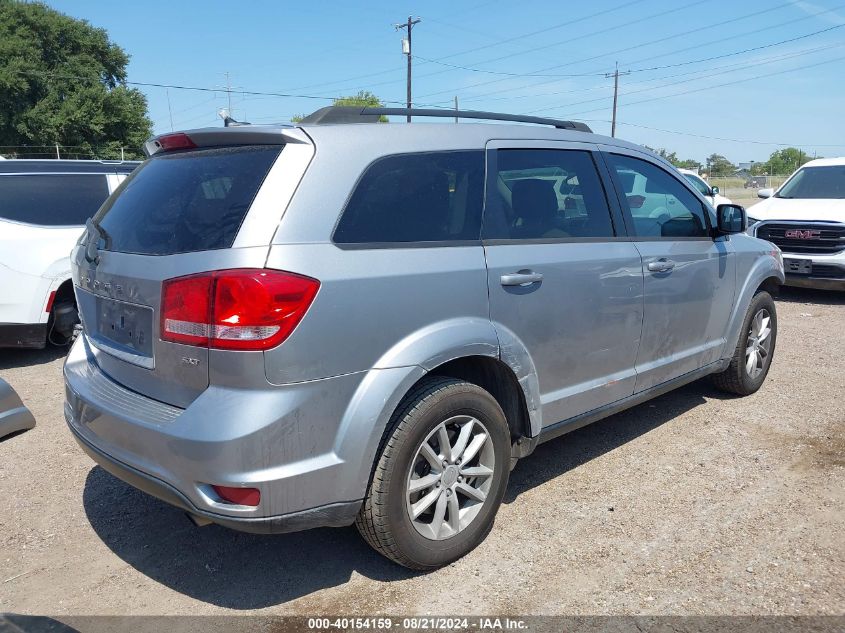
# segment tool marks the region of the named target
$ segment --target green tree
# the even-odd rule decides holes
[[[339,97],[334,99],[332,105],[339,106],[355,106],[379,108],[384,106],[379,97],[368,91],[361,90],[355,95]],[[292,122],[299,122],[308,115],[302,114],[297,114],[290,118]],[[378,122],[387,123],[389,119],[385,116],[380,116]]]
[[[693,159],[684,159],[673,163],[676,167],[681,168],[689,169],[693,170],[701,168],[701,163]]]
[[[769,175],[785,175],[789,174],[800,166],[813,159],[807,153],[797,148],[789,147],[772,153],[765,165]]]
[[[142,147],[151,134],[152,125],[147,115],[147,100],[140,91],[122,85],[126,78],[127,53],[109,39],[105,30],[93,27],[87,21],[75,19],[39,3],[0,0],[0,144],[4,153],[30,155],[22,146],[49,146],[57,144],[68,147],[69,152],[81,157],[119,158],[123,146],[127,158],[143,156]]]
[[[728,159],[721,155],[717,154],[713,154],[707,158],[707,163],[709,167],[709,176],[729,176],[735,171],[736,167]]]
[[[695,169],[700,167],[700,163],[692,159],[678,159],[676,152],[670,152],[663,148],[655,149],[648,146],[644,147],[657,154],[671,163],[677,168]]]

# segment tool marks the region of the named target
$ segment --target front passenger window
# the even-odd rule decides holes
[[[667,238],[690,237],[709,237],[709,230],[706,220],[704,207],[697,197],[668,172],[649,162],[628,156],[610,154],[609,159],[623,193],[623,204],[631,214],[636,235],[642,237],[663,237]]]

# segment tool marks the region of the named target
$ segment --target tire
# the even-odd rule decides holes
[[[744,396],[754,393],[761,387],[768,373],[775,352],[777,333],[777,317],[775,304],[769,292],[760,291],[752,299],[745,317],[737,346],[727,370],[713,375],[713,381],[716,387],[723,391]],[[769,317],[768,325],[769,332],[765,339],[755,345],[755,319],[762,313]],[[752,348],[758,349],[758,356],[754,363],[753,371],[748,371],[749,359],[747,352]],[[768,348],[764,347],[768,340]]]
[[[356,520],[356,527],[365,540],[379,553],[399,564],[414,570],[431,570],[447,564],[465,555],[481,543],[490,531],[507,486],[510,468],[510,433],[503,410],[488,392],[474,384],[451,378],[431,377],[423,380],[403,399],[391,419],[364,503]],[[440,441],[442,426],[449,442],[449,456],[445,452]],[[411,516],[422,507],[426,508],[415,521]],[[471,455],[467,461],[460,461],[459,454]],[[466,473],[481,473],[490,470],[491,474],[472,476]],[[468,488],[475,490],[472,497],[467,494]],[[411,492],[411,488],[420,486],[419,492]],[[423,487],[434,478],[438,482]],[[456,503],[460,509],[453,512]]]

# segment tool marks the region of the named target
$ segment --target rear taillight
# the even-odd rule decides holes
[[[191,138],[186,134],[181,132],[164,135],[153,140],[154,145],[162,151],[171,151],[185,149],[192,149],[197,147]]]
[[[161,338],[166,341],[222,349],[245,350],[264,350],[278,345],[290,335],[312,303],[320,285],[317,280],[285,272],[261,269],[236,269],[199,274],[167,280],[163,283],[161,310]]]

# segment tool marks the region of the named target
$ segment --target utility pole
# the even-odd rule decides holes
[[[407,29],[407,37],[403,44],[403,51],[407,56],[407,107],[409,111],[412,106],[412,30],[414,25],[418,24],[421,20],[420,18],[414,19],[409,15],[407,23],[395,24],[395,30]],[[407,122],[411,122],[410,112],[407,116]],[[404,45],[407,41],[407,46]]]
[[[614,86],[613,107],[611,136],[615,138],[617,113],[618,91],[618,82],[620,74],[619,70],[618,67],[618,61],[616,63],[614,72],[605,74],[606,78],[614,77]],[[630,71],[621,73],[623,75],[630,74]]]
[[[56,150],[56,158],[59,159],[60,159],[60,155],[59,144],[56,142],[55,146]]]
[[[454,98],[455,119],[455,123],[459,123],[458,111],[459,113],[458,98],[457,94]]]

